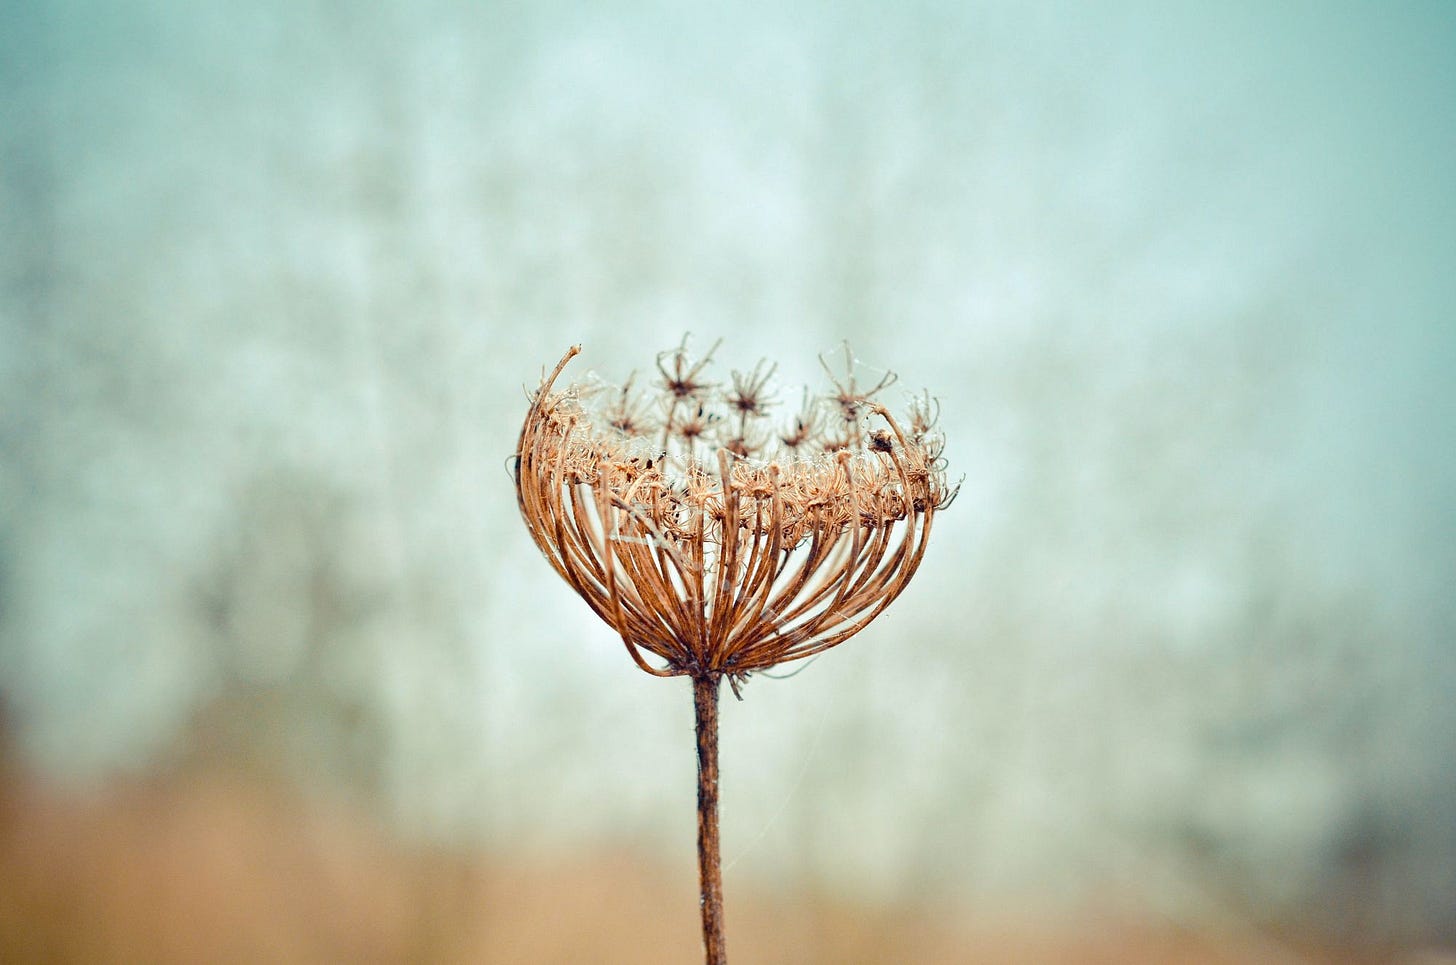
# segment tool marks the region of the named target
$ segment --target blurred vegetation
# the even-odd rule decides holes
[[[659,7],[386,3],[366,13],[333,2],[186,5],[51,0],[0,9],[0,686],[8,719],[0,863],[0,959],[361,959],[570,958],[576,941],[679,962],[693,945],[690,695],[635,671],[607,632],[541,564],[517,520],[507,470],[529,384],[574,341],[605,378],[621,378],[682,337],[725,337],[722,371],[773,356],[788,382],[817,379],[814,355],[849,339],[861,358],[941,397],[952,469],[967,479],[912,588],[873,628],[788,682],[758,679],[723,712],[724,833],[730,939],[752,961],[880,961],[913,947],[919,960],[1005,960],[1002,943],[1048,960],[1260,961],[1456,944],[1455,488],[1456,252],[1456,15],[1438,3],[1262,8],[970,4],[753,6],[706,20]]]

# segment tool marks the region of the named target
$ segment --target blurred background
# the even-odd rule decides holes
[[[508,466],[530,386],[575,341],[585,348],[568,375],[647,379],[658,350],[723,338],[716,373],[777,359],[784,412],[844,338],[864,363],[938,395],[961,498],[941,517],[916,583],[872,627],[788,680],[755,679],[723,713],[723,812],[729,946],[741,961],[1436,961],[1456,944],[1456,198],[1456,8],[1444,3],[758,4],[688,13],[671,4],[47,2],[0,6],[0,958],[17,961],[691,961],[698,955],[691,688],[646,676],[537,554],[517,516]]]

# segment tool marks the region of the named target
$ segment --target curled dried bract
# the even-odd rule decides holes
[[[620,636],[632,659],[649,674],[742,681],[749,673],[830,649],[864,628],[902,592],[921,563],[935,514],[955,496],[946,483],[934,402],[927,395],[912,405],[906,430],[874,396],[895,381],[888,373],[867,391],[858,386],[846,347],[847,370],[827,395],[806,401],[788,429],[775,432],[765,416],[774,366],[762,362],[748,374],[735,372],[726,392],[703,378],[708,359],[690,361],[685,341],[659,357],[662,420],[655,447],[643,435],[649,421],[630,387],[587,393],[555,384],[580,347],[570,349],[533,395],[519,440],[516,479],[519,507],[533,538],[551,565]]]

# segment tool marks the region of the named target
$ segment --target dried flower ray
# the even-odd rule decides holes
[[[934,427],[937,408],[928,395],[912,404],[908,433],[874,396],[895,381],[889,372],[869,391],[859,390],[846,346],[849,371],[826,397],[806,402],[787,431],[774,432],[768,423],[769,381],[777,367],[762,361],[747,374],[734,372],[727,392],[702,377],[710,356],[692,362],[684,342],[658,357],[663,420],[658,445],[648,444],[643,402],[631,396],[631,382],[594,400],[579,387],[553,388],[579,347],[571,348],[533,394],[519,442],[515,470],[519,506],[533,539],[556,571],[619,636],[636,664],[653,675],[728,676],[735,689],[752,672],[820,653],[854,635],[901,594],[923,559],[934,516],[956,493],[944,479],[943,439]],[[843,437],[829,437],[824,426],[837,423]]]

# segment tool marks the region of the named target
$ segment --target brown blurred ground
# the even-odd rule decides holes
[[[9,768],[0,785],[0,962],[576,962],[679,963],[700,960],[692,868],[669,872],[630,852],[599,852],[569,860],[449,855],[405,847],[345,805],[286,793],[263,780],[226,773],[200,773],[118,785],[89,794],[50,788]],[[743,893],[741,885],[729,895],[730,950],[738,963],[1021,962],[1111,963],[1142,962],[1224,963],[1420,960],[1413,957],[1334,955],[1247,934],[1220,938],[1162,925],[1085,918],[1055,922],[970,919],[953,908],[853,905],[820,897]]]

